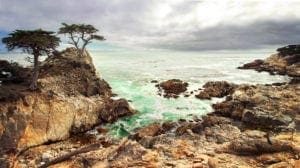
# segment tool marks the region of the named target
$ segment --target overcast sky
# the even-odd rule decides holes
[[[156,48],[163,48],[179,50],[202,50],[260,48],[270,45],[283,45],[300,42],[300,0],[0,0],[0,34],[4,32],[8,32],[15,29],[31,29],[40,28],[52,30],[57,30],[61,22],[72,23],[83,23],[95,25],[106,38],[106,43],[135,47]]]

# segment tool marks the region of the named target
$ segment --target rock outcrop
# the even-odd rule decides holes
[[[172,80],[165,81],[160,83],[156,85],[158,87],[160,96],[162,93],[164,97],[169,98],[173,97],[174,98],[178,98],[179,94],[183,93],[183,92],[187,91],[188,83],[182,81],[178,79],[170,79]]]
[[[291,125],[295,125],[294,121],[297,116],[300,115],[300,96],[299,98],[300,91],[297,85],[286,85],[275,87],[271,86],[259,85],[249,86],[251,85],[239,85],[235,90],[235,91],[226,101],[213,105],[215,112],[223,116],[229,117],[243,121],[245,124],[254,126],[262,128],[270,128],[274,129],[287,128]]]
[[[41,64],[40,77],[38,81],[39,86],[39,90],[34,92],[27,90],[23,84],[11,86],[9,84],[1,86],[11,95],[17,94],[13,99],[8,99],[1,95],[0,108],[0,154],[2,157],[13,155],[30,147],[66,139],[71,135],[83,132],[89,130],[98,124],[114,121],[121,117],[133,114],[135,112],[130,106],[126,100],[122,99],[118,100],[112,99],[112,93],[108,84],[102,79],[97,76],[92,60],[88,52],[85,52],[84,57],[78,57],[76,50],[71,48],[50,57]]]
[[[253,62],[245,64],[242,66],[237,68],[242,69],[253,69],[259,72],[265,71],[268,72],[273,75],[276,74],[283,75],[287,75],[294,78],[299,79],[296,81],[299,81],[300,75],[300,54],[299,47],[300,45],[291,45],[277,49],[278,53],[274,54],[267,58],[263,60],[256,60]]]
[[[199,93],[200,94],[195,95],[196,98],[203,99],[211,99],[213,97],[218,97],[220,98],[228,95],[232,93],[234,90],[236,86],[235,84],[232,84],[225,81],[214,81],[212,82],[207,82],[207,83],[203,85],[204,90]]]

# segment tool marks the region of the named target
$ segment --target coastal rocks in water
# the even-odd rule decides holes
[[[199,93],[199,94],[195,96],[200,99],[209,99],[213,97],[222,97],[226,96],[234,91],[234,88],[237,86],[234,84],[232,84],[225,81],[214,81],[212,82],[208,82],[204,85],[203,86],[204,90]]]
[[[159,123],[153,123],[149,125],[144,127],[137,130],[135,134],[131,136],[132,139],[140,141],[138,140],[141,140],[143,138],[151,136],[149,137],[151,137],[159,135],[165,133],[170,130],[176,126],[176,124],[175,122],[167,121],[161,124]]]
[[[130,105],[127,100],[123,99],[113,100],[114,99],[110,99],[106,101],[105,102],[105,106],[102,111],[100,116],[99,116],[103,122],[111,123],[122,117],[123,117],[135,114],[136,112]]]
[[[287,75],[293,77],[300,77],[300,54],[299,49],[300,45],[290,45],[285,47],[279,48],[277,49],[278,53],[272,55],[266,59],[262,60],[256,60],[253,62],[245,64],[242,66],[237,68],[242,69],[253,69],[259,72],[264,71],[271,73],[269,74],[274,74],[276,73],[282,75]]]
[[[222,116],[229,117],[235,119],[241,119],[243,114],[243,112],[245,108],[245,104],[239,101],[231,100],[229,101],[225,101],[218,103],[212,105],[214,110],[214,113],[219,114]]]
[[[172,98],[170,97],[176,98],[180,95],[179,94],[184,92],[187,91],[188,83],[182,81],[178,79],[173,79],[166,81],[162,82],[155,86],[159,87],[158,88],[161,95],[163,92],[163,96],[166,98]]]
[[[272,129],[278,129],[282,127],[288,128],[292,124],[295,117],[300,111],[300,103],[299,88],[294,85],[284,85],[276,87],[271,86],[259,85],[252,86],[248,85],[240,85],[230,97],[232,98],[226,101],[213,105],[215,112],[224,116],[233,118],[238,119],[242,121],[247,125],[251,125],[257,127],[267,128]]]

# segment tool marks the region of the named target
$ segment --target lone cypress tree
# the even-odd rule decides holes
[[[75,46],[79,53],[82,58],[83,54],[83,53],[87,45],[88,44],[92,42],[92,40],[97,40],[102,41],[106,39],[102,36],[94,34],[97,33],[99,30],[95,28],[95,27],[91,25],[79,24],[73,24],[69,25],[65,23],[62,23],[63,27],[59,28],[58,34],[66,34],[68,35],[70,39],[69,43]]]
[[[54,32],[42,30],[43,29],[38,29],[36,30],[16,30],[8,35],[8,37],[3,37],[2,42],[7,45],[6,46],[9,51],[11,51],[15,49],[22,49],[23,52],[33,55],[34,61],[34,69],[33,78],[30,87],[30,89],[34,90],[37,89],[37,81],[39,73],[39,56],[44,55],[48,55],[55,50],[56,47],[59,46],[60,39],[54,35],[53,36]]]

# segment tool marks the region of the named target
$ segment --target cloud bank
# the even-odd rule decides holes
[[[299,43],[300,25],[300,1],[296,0],[274,0],[270,1],[260,0],[108,0],[87,0],[83,1],[69,0],[0,0],[0,31],[10,31],[16,29],[27,29],[42,28],[56,31],[62,22],[73,23],[83,23],[92,24],[96,26],[106,38],[108,43],[129,46],[135,46],[149,48],[164,48],[178,50],[207,50],[230,49],[258,48],[268,45],[283,45],[291,43]]]

